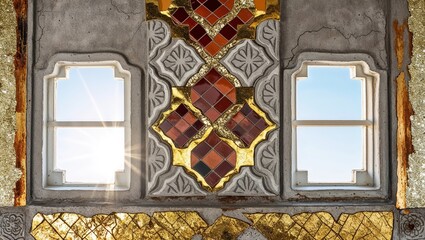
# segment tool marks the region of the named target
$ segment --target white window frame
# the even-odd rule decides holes
[[[285,199],[293,200],[297,199],[350,198],[354,197],[371,198],[386,198],[388,194],[388,153],[382,149],[388,148],[388,140],[387,121],[384,120],[387,113],[387,99],[386,72],[376,67],[373,58],[365,54],[302,53],[298,58],[298,62],[295,68],[284,70],[284,127],[283,131],[284,149],[284,190],[283,195]],[[297,170],[296,133],[296,128],[301,126],[364,126],[366,130],[364,134],[364,170],[353,170],[354,181],[333,183],[319,182],[308,182],[308,172]],[[347,67],[351,68],[352,79],[364,79],[364,97],[363,110],[365,116],[364,120],[296,120],[296,84],[300,79],[307,78],[308,66]]]
[[[364,69],[368,68],[366,63],[362,61],[341,62],[335,61],[305,61],[300,69],[293,74],[292,82],[292,147],[294,174],[294,188],[299,188],[311,186],[322,187],[320,186],[330,187],[361,186],[369,187],[373,186],[374,164],[373,166],[374,150],[373,136],[374,120],[374,104],[373,83],[375,79],[379,79],[379,75],[375,72],[371,71],[365,72]],[[364,127],[363,140],[363,151],[362,156],[364,169],[360,170],[353,170],[353,182],[335,182],[329,183],[325,182],[308,182],[308,171],[304,170],[298,170],[297,151],[297,128],[302,126],[307,127],[334,127],[351,126]],[[308,67],[321,67],[344,68],[349,68],[351,81],[361,81],[362,101],[362,116],[365,120],[298,120],[296,114],[296,100],[297,86],[298,82],[308,78]]]
[[[110,60],[112,61],[88,61],[84,62],[64,61],[56,62],[52,73],[44,76],[44,124],[43,139],[45,139],[43,146],[43,159],[45,159],[45,164],[43,164],[43,188],[51,190],[96,190],[117,191],[130,189],[131,167],[131,159],[128,153],[124,155],[124,169],[115,173],[115,184],[70,183],[65,183],[65,171],[55,169],[55,135],[55,131],[56,127],[69,128],[81,127],[102,128],[124,127],[125,153],[130,152],[131,140],[130,108],[131,104],[131,75],[130,71],[124,70],[118,61]],[[59,121],[55,120],[56,86],[57,82],[69,78],[69,69],[74,67],[83,68],[113,68],[114,74],[114,78],[124,80],[124,117],[123,121]]]

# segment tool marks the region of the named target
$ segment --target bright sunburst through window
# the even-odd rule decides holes
[[[126,112],[126,86],[130,76],[125,73],[117,76],[115,66],[110,64],[104,64],[100,66],[83,64],[74,66],[65,66],[66,78],[58,77],[49,80],[47,101],[49,105],[47,114],[48,122],[47,132],[49,144],[47,148],[48,162],[47,186],[64,186],[71,187],[92,186],[109,188],[113,187],[127,188],[129,184],[129,170],[126,166],[126,147],[129,131],[125,131],[128,124],[128,116]]]

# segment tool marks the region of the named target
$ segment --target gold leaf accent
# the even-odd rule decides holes
[[[144,213],[113,213],[108,215],[102,214],[96,215],[91,218],[73,213],[58,213],[50,215],[36,214],[33,219],[31,234],[36,240],[55,239],[189,239],[196,235],[202,235],[204,239],[235,239],[249,227],[256,229],[268,239],[372,239],[391,239],[393,227],[393,212],[360,212],[352,214],[343,213],[336,222],[331,214],[326,212],[302,213],[291,216],[284,213],[248,213],[244,215],[253,222],[252,224],[227,216],[220,216],[210,227],[197,212],[169,211],[171,212],[156,212],[151,216]]]
[[[205,240],[226,239],[236,239],[245,229],[249,227],[249,224],[246,223],[238,219],[233,218],[225,216],[221,216],[204,232],[203,236]]]
[[[302,213],[291,216],[287,214],[275,213],[265,213],[245,214],[247,218],[253,222],[253,227],[260,231],[263,235],[269,239],[359,239],[391,239],[393,227],[393,212],[360,212],[353,214],[342,214],[336,222],[331,214],[326,212],[317,212],[315,213]]]

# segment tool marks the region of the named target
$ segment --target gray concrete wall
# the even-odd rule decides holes
[[[366,53],[372,56],[380,68],[386,69],[388,61],[386,47],[386,39],[387,25],[386,21],[388,1],[382,0],[371,1],[367,0],[354,1],[348,0],[322,0],[310,1],[288,0],[282,2],[281,10],[282,24],[282,41],[281,45],[283,62],[284,67],[291,67],[295,65],[298,53],[307,51],[311,52],[352,53]]]

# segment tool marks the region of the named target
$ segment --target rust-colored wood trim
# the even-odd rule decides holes
[[[28,4],[27,0],[14,0],[13,2],[16,14],[17,24],[17,43],[16,52],[14,60],[15,70],[14,74],[16,82],[16,128],[14,144],[16,155],[16,167],[22,171],[22,176],[17,182],[14,191],[15,195],[14,204],[16,206],[22,206],[26,205],[26,91],[27,63],[27,12]]]
[[[413,114],[413,109],[409,99],[409,95],[407,83],[407,78],[409,77],[404,58],[405,54],[405,32],[408,31],[408,25],[406,20],[400,25],[396,19],[393,24],[395,35],[395,51],[397,59],[397,67],[400,72],[396,80],[396,92],[397,126],[397,158],[398,162],[397,171],[398,178],[397,187],[397,197],[396,208],[406,208],[406,193],[408,182],[408,176],[407,172],[409,155],[413,153],[414,150],[412,142],[411,127],[411,122],[410,118]],[[408,35],[409,46],[409,57],[411,57],[411,35]]]

